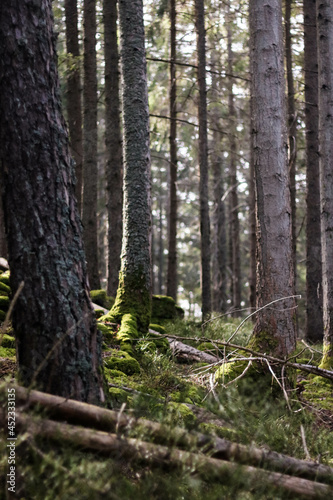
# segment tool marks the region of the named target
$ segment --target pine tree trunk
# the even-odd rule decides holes
[[[51,0],[42,0],[32,5],[30,0],[4,1],[0,5],[0,156],[5,190],[4,203],[9,245],[9,262],[11,270],[11,285],[14,293],[22,281],[24,284],[13,313],[13,326],[16,333],[19,377],[25,386],[36,384],[41,390],[84,401],[99,402],[103,394],[100,371],[101,355],[93,311],[86,283],[85,259],[81,237],[81,225],[74,194],[74,170],[70,156],[66,127],[61,112]]]
[[[5,222],[3,210],[2,196],[0,196],[0,257],[2,257],[6,259],[8,259],[7,239],[6,237]],[[3,182],[1,179],[1,186],[3,186]]]
[[[208,183],[208,153],[207,130],[207,101],[206,78],[206,42],[204,0],[195,0],[195,18],[197,37],[198,78],[199,94],[198,118],[199,120],[199,157],[200,179],[199,191],[200,201],[200,223],[201,245],[201,279],[202,301],[202,315],[203,319],[207,318],[211,312],[211,293],[210,252],[210,229]]]
[[[306,170],[307,182],[306,205],[307,209],[306,218],[306,338],[314,342],[323,340],[322,275],[321,254],[320,202],[319,169],[318,116],[318,65],[317,42],[316,13],[316,4],[314,0],[304,0],[303,4],[304,14],[304,68],[305,90],[305,113],[306,135]]]
[[[228,81],[227,85],[228,91],[229,145],[230,150],[229,155],[229,169],[230,197],[229,210],[230,224],[229,228],[230,232],[230,253],[232,288],[232,305],[235,310],[240,309],[241,305],[241,280],[240,257],[240,235],[238,211],[238,191],[236,149],[237,151],[236,136],[236,124],[237,120],[234,101],[233,86],[232,77],[228,77]],[[230,5],[228,5],[228,13],[229,21],[227,33],[228,44],[228,72],[231,76],[233,72],[232,32],[230,25],[231,21],[229,13],[230,11]]]
[[[322,254],[323,294],[324,349],[321,368],[333,369],[333,247],[332,243],[333,235],[333,192],[332,169],[333,147],[333,24],[332,4],[330,0],[320,0],[317,2],[318,50],[319,76],[319,156],[321,203],[321,232]]]
[[[80,65],[79,56],[80,58],[78,27],[78,21],[77,0],[65,0],[66,30],[66,44],[68,59],[67,96],[66,97],[68,121],[71,151],[71,155],[75,161],[76,185],[75,189],[79,213],[81,213],[82,199],[82,160],[83,154],[82,131],[82,114],[81,95],[80,72]]]
[[[291,206],[292,226],[292,240],[293,262],[295,277],[295,284],[296,286],[297,266],[297,257],[296,252],[297,248],[296,235],[296,167],[297,145],[297,125],[295,103],[294,81],[292,67],[293,69],[292,52],[291,16],[292,0],[286,0],[285,5],[285,46],[286,64],[287,86],[288,137],[289,155],[289,167],[290,189]]]
[[[256,252],[256,205],[255,182],[254,152],[253,141],[254,138],[251,129],[250,140],[251,141],[250,148],[250,162],[248,186],[249,186],[249,222],[250,244],[250,272],[249,276],[250,296],[249,298],[251,310],[255,310],[256,306],[256,269],[257,265]],[[250,114],[252,117],[252,109],[253,103],[251,98],[250,107]],[[255,316],[252,316],[252,321],[255,321]]]
[[[115,297],[117,292],[119,277],[122,234],[123,173],[122,162],[122,151],[120,121],[119,76],[119,63],[117,35],[117,0],[104,0],[103,8],[104,28],[105,74],[105,139],[107,159],[106,164],[107,192],[108,220],[108,246],[109,250],[108,255],[108,283],[107,290],[109,295]]]
[[[176,59],[176,0],[170,0],[170,48],[171,52],[170,63],[170,133],[169,141],[170,145],[170,182],[168,220],[169,224],[168,231],[168,256],[167,279],[167,295],[177,300],[177,203],[177,146],[176,142],[177,134],[177,118],[176,73],[176,67],[175,63]]]
[[[257,251],[258,263],[257,286],[257,306],[261,307],[274,300],[294,295],[294,276],[292,252],[292,236],[287,148],[284,72],[282,21],[282,11],[281,0],[269,0],[263,5],[260,0],[250,0],[250,11],[251,62],[252,84],[251,94],[252,102],[252,126],[257,205]],[[296,343],[294,298],[279,303],[273,308],[266,308],[257,315],[254,340],[264,352],[272,352],[283,357],[295,348]]]
[[[123,113],[124,147],[123,151],[124,161],[124,199],[122,252],[120,277],[116,300],[110,314],[120,319],[126,312],[136,316],[138,329],[143,332],[147,331],[149,326],[151,305],[151,254],[150,250],[151,210],[151,193],[148,96],[147,85],[146,60],[144,42],[143,9],[143,0],[119,0],[119,15],[121,39],[121,67],[123,86]]]
[[[84,242],[87,261],[89,283],[91,289],[100,289],[100,281],[98,267],[97,215],[97,178],[98,174],[97,167],[97,80],[96,49],[96,0],[84,0],[84,86],[83,90],[84,104],[84,117],[83,140],[84,155],[83,160],[83,203],[82,218],[84,229]]]

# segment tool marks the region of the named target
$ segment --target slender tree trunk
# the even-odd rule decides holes
[[[294,295],[294,275],[292,253],[292,239],[287,147],[284,72],[282,20],[282,11],[281,0],[269,0],[263,5],[260,0],[250,0],[251,71],[252,77],[252,126],[256,188],[257,212],[257,249],[258,263],[257,286],[257,306],[261,307],[276,299]],[[264,352],[271,352],[283,356],[289,353],[295,348],[296,342],[294,299],[284,301],[279,307],[266,308],[258,314],[254,332],[254,340]]]
[[[91,289],[100,289],[100,283],[98,264],[97,218],[97,178],[98,174],[97,167],[97,76],[96,53],[96,0],[84,0],[84,87],[83,91],[84,95],[84,118],[83,139],[84,143],[83,172],[83,213],[82,218],[84,229],[84,242],[87,260],[88,276]]]
[[[8,259],[7,239],[6,237],[5,222],[3,210],[2,196],[0,196],[0,257],[2,257],[6,259]],[[3,183],[1,180],[1,184],[3,187]]]
[[[138,329],[143,332],[147,331],[149,326],[151,306],[151,242],[150,238],[151,224],[151,190],[150,167],[149,120],[146,62],[144,39],[143,12],[143,0],[119,0],[119,15],[121,39],[121,68],[123,85],[122,89],[124,142],[123,154],[124,158],[124,214],[121,266],[120,277],[116,300],[110,314],[119,319],[126,313],[136,316]]]
[[[231,252],[230,259],[231,263],[232,295],[232,305],[235,310],[240,309],[241,305],[241,279],[240,256],[240,235],[238,211],[238,194],[237,165],[236,152],[237,148],[236,139],[236,114],[234,100],[232,77],[228,77],[228,107],[229,129],[229,146],[230,150],[229,159],[229,180],[231,189],[230,194],[229,212],[230,216],[230,248]],[[232,76],[233,70],[232,35],[230,13],[230,5],[228,5],[228,27],[227,31],[228,47],[228,73]]]
[[[162,197],[160,197],[159,202],[159,255],[158,263],[159,261],[158,271],[158,294],[162,295],[163,293],[163,280],[164,258],[164,252],[163,229],[163,208]]]
[[[295,277],[295,283],[296,285],[297,267],[297,256],[296,252],[297,248],[296,235],[296,167],[297,145],[297,125],[295,103],[294,81],[292,67],[293,69],[292,52],[291,17],[292,0],[286,0],[285,5],[285,47],[286,65],[287,87],[288,129],[289,163],[290,192],[291,204],[292,228],[292,240],[293,262]]]
[[[333,369],[333,247],[332,243],[333,235],[333,189],[332,172],[333,150],[333,19],[332,4],[330,0],[318,0],[317,5],[318,47],[319,81],[319,156],[321,203],[321,232],[322,254],[323,294],[324,347],[321,368]]]
[[[106,164],[107,192],[108,220],[108,246],[109,250],[108,255],[108,283],[107,290],[109,295],[115,297],[117,292],[119,278],[122,232],[122,213],[123,191],[122,185],[123,179],[121,134],[120,125],[119,73],[119,63],[117,35],[117,0],[104,0],[103,8],[104,28],[105,70],[105,139],[107,159]]]
[[[82,115],[81,94],[80,71],[80,54],[79,45],[78,22],[77,0],[65,0],[66,30],[66,43],[67,53],[69,60],[69,64],[67,82],[67,99],[66,99],[71,152],[72,157],[75,161],[76,185],[75,189],[79,213],[81,213],[82,197],[82,159],[83,155],[82,132]]]
[[[176,75],[176,67],[175,63],[176,59],[176,0],[170,0],[170,49],[171,51],[170,64],[170,135],[169,139],[170,145],[170,173],[169,210],[168,245],[168,256],[167,279],[167,295],[177,300],[177,203],[177,146],[176,142],[177,134],[177,124],[176,120],[177,116]]]
[[[51,0],[42,0],[31,5],[30,0],[3,0],[0,5],[0,160],[5,189],[4,203],[9,245],[9,262],[11,270],[11,285],[14,293],[24,284],[13,313],[13,325],[16,332],[19,378],[26,387],[35,384],[44,391],[85,401],[99,402],[103,394],[100,372],[101,355],[93,311],[86,283],[85,259],[81,236],[81,225],[74,193],[74,171],[69,152],[68,139],[60,103]]]
[[[201,245],[201,278],[202,300],[202,315],[203,319],[208,317],[211,312],[211,293],[210,260],[210,231],[208,181],[208,152],[207,129],[207,107],[206,74],[206,41],[204,0],[195,0],[195,11],[197,39],[198,74],[199,96],[198,116],[199,122],[199,157],[200,179],[199,191],[200,201],[200,223]]]
[[[318,121],[318,65],[317,42],[316,13],[316,2],[312,0],[304,0],[303,4],[304,14],[304,67],[305,89],[305,112],[306,134],[306,168],[307,182],[306,205],[307,209],[306,222],[306,338],[314,342],[322,341],[323,335],[322,281],[321,248],[320,207],[319,162]]]
[[[257,265],[256,252],[256,208],[255,179],[254,152],[253,135],[251,132],[250,137],[250,160],[249,179],[248,183],[249,189],[249,220],[250,242],[250,274],[249,278],[250,292],[250,297],[249,297],[251,309],[256,309],[256,269]],[[250,114],[253,115],[252,111],[253,101],[251,98],[250,107]],[[256,320],[255,316],[252,316],[252,322]]]

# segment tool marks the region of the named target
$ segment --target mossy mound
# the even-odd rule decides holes
[[[188,428],[196,427],[197,419],[193,412],[184,403],[170,402],[167,406],[167,413],[168,411],[167,420],[169,424],[176,425],[184,426]]]
[[[159,295],[154,295],[152,298],[152,323],[158,323],[162,320],[167,320],[179,318],[184,318],[184,310],[176,304],[173,298],[171,297]]]
[[[0,347],[0,358],[8,358],[15,359],[16,355],[16,350],[13,348],[9,348],[1,346]]]
[[[112,370],[117,370],[124,373],[128,375],[132,375],[136,373],[140,373],[140,366],[137,360],[132,357],[128,352],[121,350],[111,349],[105,353],[108,355],[104,358],[104,363],[106,367]]]
[[[124,403],[126,403],[131,399],[130,394],[126,391],[120,388],[110,387],[109,390],[109,395],[111,402],[117,406],[119,406]]]
[[[1,346],[5,348],[15,349],[15,338],[9,335],[5,334],[2,339],[2,341]]]
[[[106,367],[104,369],[104,373],[106,378],[108,382],[111,382],[116,380],[118,382],[127,382],[128,376],[123,372],[116,369],[110,369]]]
[[[115,299],[112,297],[107,295],[106,291],[101,289],[102,290],[94,290],[90,291],[90,296],[93,302],[98,305],[106,309],[111,309],[114,303]]]
[[[5,272],[0,273],[0,322],[4,321],[9,308],[10,302],[11,290],[9,281],[10,279],[10,275],[9,271],[5,271]]]
[[[0,282],[5,284],[6,285],[10,288],[10,272],[9,270],[0,274]]]
[[[304,391],[302,393],[302,398],[309,402],[314,406],[321,409],[333,411],[333,383],[329,380],[319,376],[311,376],[306,380],[302,380],[302,386],[304,387]]]

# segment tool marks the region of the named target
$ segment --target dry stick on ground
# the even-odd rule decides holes
[[[171,427],[144,419],[137,419],[129,417],[123,413],[104,409],[96,406],[59,397],[33,390],[29,391],[21,386],[4,385],[0,387],[0,394],[7,394],[7,387],[15,387],[17,412],[40,406],[48,411],[49,415],[57,419],[110,432],[114,432],[116,428],[122,432],[137,429],[157,442],[192,450],[199,448],[214,457],[239,463],[268,468],[296,476],[333,484],[333,468],[320,464],[296,459],[279,453],[250,446],[241,445],[225,439],[193,432],[177,427]]]
[[[324,484],[261,469],[249,466],[241,466],[234,463],[168,447],[149,443],[131,438],[125,438],[99,431],[77,427],[67,424],[44,419],[37,419],[18,413],[16,419],[16,427],[19,432],[27,432],[34,436],[49,439],[56,442],[65,442],[108,456],[147,463],[151,466],[161,466],[165,469],[176,468],[186,468],[206,481],[215,481],[225,483],[229,483],[236,479],[239,485],[246,488],[250,486],[254,488],[257,484],[276,487],[283,490],[312,499],[329,498],[333,496],[333,488]],[[5,425],[6,417],[5,412],[0,410],[0,422]]]

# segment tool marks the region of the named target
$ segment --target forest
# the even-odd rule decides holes
[[[69,499],[250,500],[333,499],[333,3],[329,0],[92,0],[2,0],[0,6],[0,450],[0,499],[40,500]]]

